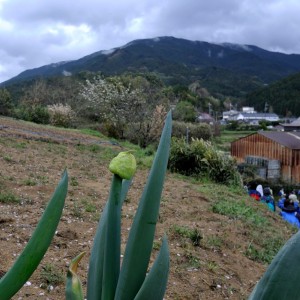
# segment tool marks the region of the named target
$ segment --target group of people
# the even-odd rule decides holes
[[[282,188],[279,192],[279,199],[277,203],[277,206],[280,210],[279,214],[282,218],[296,227],[300,228],[300,210],[299,201],[297,196],[298,192],[294,190],[285,192]],[[271,188],[267,187],[263,188],[261,184],[256,185],[255,183],[251,183],[246,187],[249,195],[256,200],[266,204],[270,210],[276,212],[276,204],[273,196],[273,192]]]

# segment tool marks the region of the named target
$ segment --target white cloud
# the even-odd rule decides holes
[[[124,45],[134,39],[151,38],[162,36],[173,36],[181,38],[218,43],[224,42],[256,45],[262,48],[290,53],[300,53],[300,2],[295,0],[209,0],[184,0],[154,0],[150,1],[142,0],[138,1],[134,0],[84,0],[26,0],[0,0],[0,54],[0,82],[10,78],[26,69],[60,61],[76,59],[100,50],[107,50]]]

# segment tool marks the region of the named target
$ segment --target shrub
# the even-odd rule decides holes
[[[48,105],[47,108],[49,113],[50,119],[50,124],[55,126],[68,127],[70,126],[75,117],[75,113],[69,105],[64,105],[60,103],[58,104]]]
[[[188,140],[191,141],[191,139],[200,139],[207,140],[211,139],[212,135],[212,130],[210,125],[206,124],[196,124],[181,122],[173,122],[173,127],[172,136],[178,138],[186,138],[188,134]]]
[[[40,124],[48,124],[49,122],[49,113],[46,107],[38,104],[38,105],[29,106],[27,105],[22,105],[16,108],[13,113],[13,116],[19,119],[21,119],[27,121],[34,122]]]
[[[184,175],[198,177],[203,176],[207,177],[216,182],[221,183],[227,183],[240,184],[240,177],[236,167],[235,160],[231,157],[219,151],[208,141],[196,139],[189,144],[186,143],[185,139],[172,138],[172,143],[169,162],[169,169],[174,172],[177,172]]]

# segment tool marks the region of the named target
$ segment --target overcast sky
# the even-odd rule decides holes
[[[77,59],[100,50],[106,50],[123,45],[135,39],[150,38],[161,36],[172,36],[185,39],[220,43],[225,42],[256,45],[267,50],[300,54],[300,0],[144,0],[17,0],[0,0],[0,82],[7,80],[25,70],[60,61]]]

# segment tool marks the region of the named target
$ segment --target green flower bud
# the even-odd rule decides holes
[[[112,159],[109,166],[109,170],[113,173],[119,176],[123,179],[127,179],[127,180],[131,179],[134,174],[136,171],[136,161],[134,156],[128,151],[126,152],[120,152],[116,157]]]

